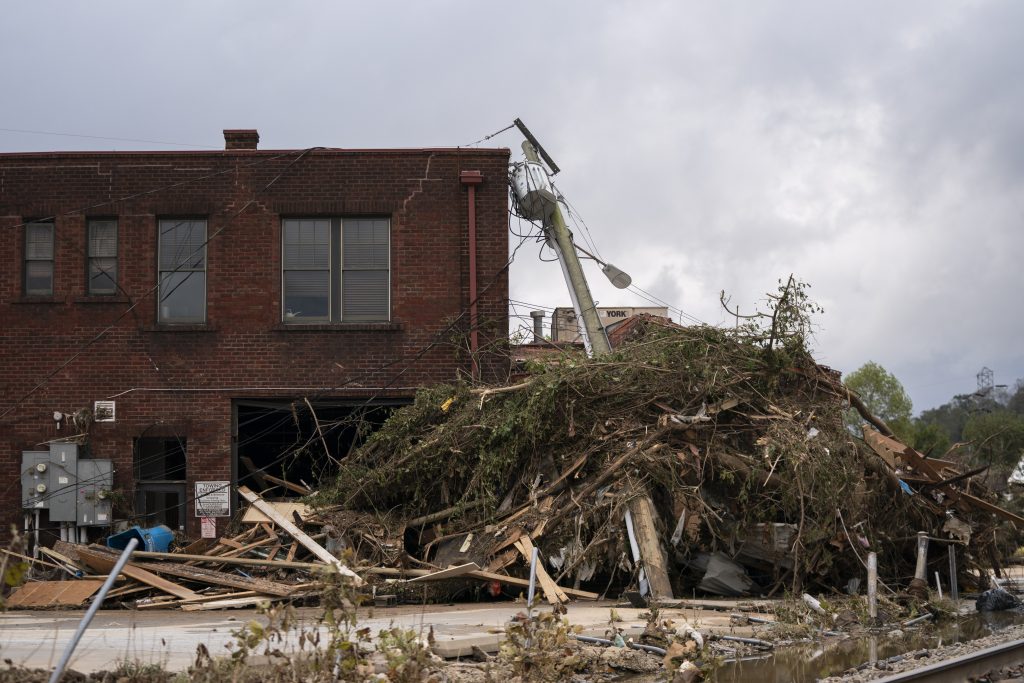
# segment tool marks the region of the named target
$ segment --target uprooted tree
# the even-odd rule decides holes
[[[611,354],[595,360],[573,353],[530,365],[521,380],[499,387],[437,386],[420,391],[413,405],[397,410],[382,428],[342,462],[336,481],[319,494],[319,503],[377,516],[383,538],[361,545],[366,561],[381,562],[379,548],[403,548],[412,561],[432,561],[437,550],[453,538],[490,569],[507,568],[520,559],[511,547],[518,536],[530,535],[558,580],[574,580],[595,590],[633,582],[637,571],[624,527],[625,512],[640,498],[652,502],[659,536],[677,591],[697,584],[691,572],[712,551],[741,559],[758,593],[812,585],[840,586],[862,573],[867,549],[878,551],[883,575],[905,575],[914,560],[912,537],[919,529],[938,534],[945,519],[922,495],[906,495],[885,462],[844,427],[844,409],[863,404],[842,385],[837,373],[815,363],[806,347],[808,300],[791,278],[773,300],[777,309],[754,323],[727,330],[707,326],[683,327],[648,318],[633,327],[629,339]],[[976,533],[964,556],[977,557],[994,534]],[[968,520],[987,531],[996,526],[990,514]]]

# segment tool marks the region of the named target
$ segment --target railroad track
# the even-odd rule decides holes
[[[876,679],[874,683],[901,683],[909,681],[917,681],[931,683],[962,682],[1000,668],[1024,663],[1024,639],[1008,642],[972,653],[880,679]]]

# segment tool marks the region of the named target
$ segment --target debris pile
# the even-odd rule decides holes
[[[531,365],[524,381],[497,387],[437,386],[420,392],[414,405],[398,410],[366,444],[343,460],[336,482],[316,495],[314,502],[389,520],[386,534],[368,543],[366,529],[348,529],[358,563],[379,564],[381,553],[363,554],[355,544],[370,548],[402,548],[401,567],[441,568],[473,562],[491,575],[507,572],[524,576],[534,547],[540,549],[539,584],[549,602],[560,602],[570,593],[564,586],[598,592],[632,587],[661,600],[694,590],[727,595],[774,594],[781,590],[844,587],[863,574],[867,551],[876,551],[882,577],[914,576],[914,534],[923,530],[937,537],[955,527],[961,569],[996,558],[991,531],[1001,519],[1021,520],[993,505],[990,495],[949,462],[924,457],[884,434],[888,429],[842,386],[837,373],[815,363],[799,336],[769,344],[743,333],[709,327],[680,327],[647,320],[631,328],[631,340],[610,355],[592,361],[574,355]],[[842,418],[852,402],[881,432],[866,427],[866,442],[849,433]]]
[[[171,552],[136,550],[121,573],[122,580],[107,594],[105,606],[120,605],[144,610],[177,608],[186,611],[208,610],[259,605],[280,600],[293,600],[318,593],[323,570],[332,563],[340,573],[352,574],[319,543],[328,537],[327,530],[307,534],[302,528],[327,528],[308,505],[292,502],[269,503],[243,486],[239,493],[253,503],[239,519],[244,531],[230,537],[200,540]],[[7,607],[33,608],[82,605],[96,593],[122,552],[98,544],[82,545],[58,540],[54,548],[38,548],[45,560],[41,564],[65,578],[57,581],[31,581],[14,592],[7,601]]]

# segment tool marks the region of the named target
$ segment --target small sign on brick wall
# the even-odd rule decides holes
[[[203,481],[195,483],[195,516],[200,517],[230,517],[230,481]]]
[[[217,537],[216,519],[212,517],[201,517],[201,537],[205,539],[211,539]]]

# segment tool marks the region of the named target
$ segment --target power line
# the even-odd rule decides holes
[[[161,141],[157,140],[128,138],[68,133],[64,132],[44,131],[23,129],[7,128],[0,128],[0,131],[27,134],[77,138],[102,140],[109,141],[133,142],[171,146],[190,147],[206,149],[219,149],[221,148],[208,145],[201,145],[186,143]]]

